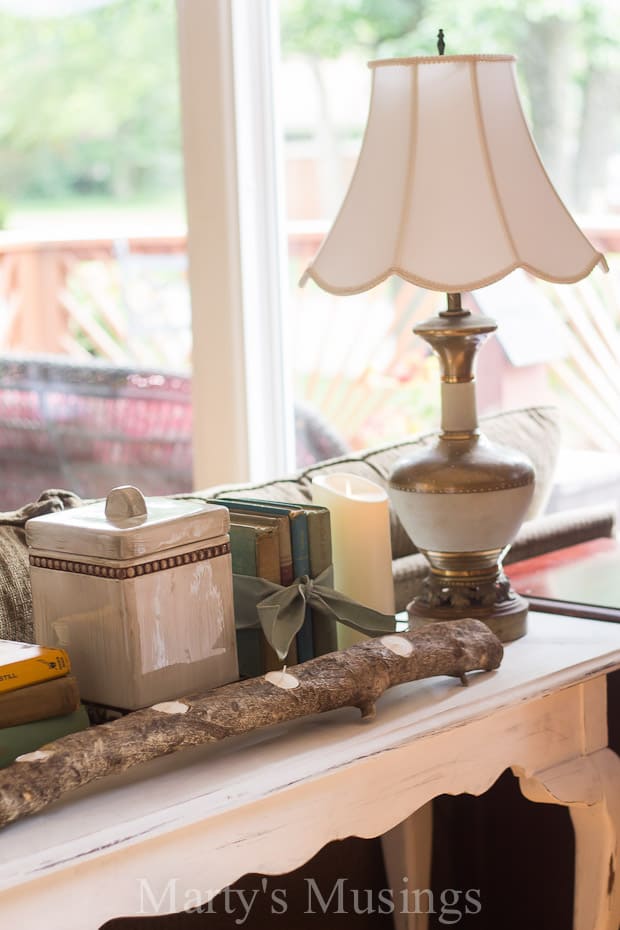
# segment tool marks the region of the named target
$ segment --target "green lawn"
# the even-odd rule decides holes
[[[22,202],[10,207],[7,214],[5,229],[12,231],[40,233],[53,230],[55,234],[62,233],[63,227],[92,234],[100,230],[104,233],[111,228],[130,231],[135,228],[148,227],[151,232],[164,231],[185,225],[185,210],[181,194],[175,196],[135,198],[122,202],[99,197],[77,197],[54,200]]]

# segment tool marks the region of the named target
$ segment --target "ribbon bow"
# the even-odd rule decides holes
[[[380,636],[395,630],[395,615],[386,615],[362,605],[330,587],[332,572],[331,566],[314,580],[305,575],[297,578],[288,588],[253,576],[233,575],[236,624],[238,628],[249,629],[262,628],[265,637],[280,659],[284,660],[296,635],[303,626],[307,604],[313,609],[313,622],[330,623],[339,622],[368,636]]]

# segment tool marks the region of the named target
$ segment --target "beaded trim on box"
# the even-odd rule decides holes
[[[115,567],[42,556],[30,555],[30,564],[34,567],[87,575],[116,580],[124,580],[151,574],[181,566],[211,559],[230,553],[230,543],[226,542],[215,546],[202,548],[180,555],[165,557],[141,563],[127,567]]]

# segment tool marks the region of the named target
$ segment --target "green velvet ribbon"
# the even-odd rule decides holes
[[[333,573],[331,566],[313,580],[307,576],[298,577],[290,586],[285,587],[257,577],[233,574],[233,583],[236,625],[238,629],[262,629],[265,637],[280,659],[284,660],[296,635],[303,626],[307,604],[312,608],[313,622],[334,624],[338,622],[370,637],[393,633],[396,627],[394,615],[386,615],[358,603],[331,587]]]

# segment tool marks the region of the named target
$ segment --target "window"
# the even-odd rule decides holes
[[[173,0],[1,0],[0,5],[0,63],[3,74],[0,131],[1,218],[0,245],[0,438],[2,511],[37,497],[44,488],[64,486],[85,496],[104,494],[116,483],[140,483],[147,494],[191,489],[192,479],[190,370],[191,352],[190,304],[187,286],[182,152],[180,133],[175,4]]]
[[[2,351],[16,345],[38,351],[70,351],[87,361],[99,355],[120,366],[132,351],[132,363],[189,370],[189,310],[184,267],[183,156],[186,173],[192,301],[195,481],[198,486],[281,473],[293,466],[293,399],[313,432],[333,444],[324,448],[362,447],[437,426],[439,394],[435,361],[410,333],[414,322],[432,314],[444,298],[394,279],[358,298],[330,298],[312,285],[300,292],[297,279],[338,209],[356,158],[368,103],[368,58],[433,51],[438,23],[443,22],[449,51],[512,50],[519,56],[523,94],[543,157],[565,201],[611,258],[612,275],[558,288],[528,279],[503,281],[546,328],[540,347],[522,336],[532,330],[501,317],[507,296],[486,288],[472,297],[501,322],[499,341],[484,350],[478,377],[481,410],[549,400],[562,406],[569,444],[589,450],[617,450],[618,286],[620,147],[618,28],[612,0],[553,5],[476,2],[465,4],[402,0],[214,0],[0,0],[5,81],[0,154],[4,193],[19,191],[19,203],[6,202],[2,211],[12,232],[4,233]],[[61,290],[61,307],[40,314],[15,344],[17,295],[11,240],[24,220],[50,241],[69,236],[90,258],[79,266],[63,253],[61,280],[39,277],[41,300]],[[147,224],[146,240],[168,228],[171,242],[166,261],[155,273],[149,250],[133,250],[129,232],[138,216]],[[118,269],[106,278],[99,239],[112,240]],[[140,311],[133,326],[115,309],[118,295]],[[127,221],[121,234],[109,235],[111,218]],[[41,207],[41,193],[54,191],[54,209]],[[178,112],[177,17],[182,105]]]
[[[42,449],[29,449],[24,461],[24,438],[42,431],[49,460],[67,486],[89,495],[105,492],[110,472],[99,476],[101,484],[81,483],[72,464],[85,457],[84,433],[112,434],[116,482],[136,480],[136,462],[123,459],[118,431],[128,416],[118,413],[114,426],[94,418],[67,416],[67,384],[55,407],[64,410],[63,423],[45,418],[50,407],[35,390],[16,390],[15,352],[73,355],[88,372],[73,373],[83,395],[88,391],[91,363],[115,368],[151,366],[152,374],[132,380],[132,391],[176,393],[176,413],[155,411],[159,423],[171,426],[165,439],[175,455],[184,450],[182,472],[169,470],[162,447],[156,484],[145,491],[188,490],[192,483],[189,390],[191,336],[188,294],[185,277],[185,227],[177,55],[177,14],[192,260],[194,481],[197,486],[264,476],[292,466],[292,403],[287,403],[280,333],[279,261],[273,243],[278,234],[277,189],[271,149],[277,140],[262,127],[273,122],[269,104],[276,7],[266,0],[251,3],[131,0],[2,0],[5,70],[13,80],[4,84],[14,110],[5,107],[5,191],[17,192],[19,203],[10,205],[3,261],[5,313],[1,319],[0,348],[11,363],[2,365],[5,391],[0,396],[0,422],[4,427],[4,461],[14,452],[15,499],[4,498],[8,507],[36,494],[51,482],[32,466]],[[8,240],[19,232],[25,238],[26,274],[16,273]],[[155,424],[141,420],[140,433],[129,437],[137,456]],[[26,131],[14,135],[11,112],[19,116]],[[33,296],[29,313],[24,313],[24,294]],[[33,474],[27,490],[22,481],[25,472]],[[172,366],[174,380],[161,373]],[[23,400],[31,405],[24,418]]]

